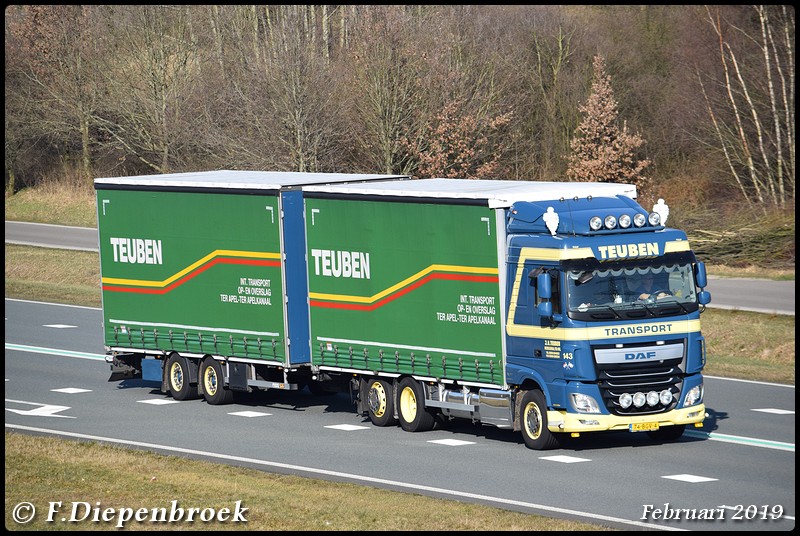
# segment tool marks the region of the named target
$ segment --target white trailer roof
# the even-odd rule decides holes
[[[95,179],[95,185],[115,185],[193,188],[250,189],[276,190],[289,187],[313,184],[336,184],[352,182],[399,179],[409,179],[406,176],[367,174],[321,173],[249,171],[242,170],[219,170],[209,171],[102,178]]]
[[[371,183],[304,186],[303,191],[359,195],[413,197],[476,200],[487,200],[490,208],[507,207],[518,201],[543,201],[563,198],[610,197],[622,195],[635,199],[637,195],[636,186],[627,184],[584,182],[542,182],[497,180],[441,179],[443,178],[402,181],[372,182]]]

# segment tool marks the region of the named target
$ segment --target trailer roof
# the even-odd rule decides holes
[[[610,197],[622,195],[635,199],[637,194],[635,185],[610,183],[582,182],[534,182],[528,181],[449,179],[436,178],[404,181],[390,181],[355,184],[320,185],[303,187],[303,191],[357,195],[478,200],[486,200],[491,208],[511,206],[515,201],[543,201],[563,198]]]
[[[206,188],[225,189],[246,189],[273,190],[313,184],[337,184],[352,182],[399,179],[408,179],[407,176],[368,174],[277,172],[234,170],[209,171],[145,175],[122,177],[98,178],[94,181],[95,185],[118,185],[140,187]]]

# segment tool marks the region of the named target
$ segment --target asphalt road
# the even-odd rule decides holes
[[[773,281],[757,279],[719,278],[711,277],[707,289],[711,293],[712,301],[708,307],[735,310],[740,310],[774,314],[795,315],[795,281]],[[5,242],[10,243],[67,249],[74,249],[88,251],[98,251],[98,235],[96,229],[5,221]]]
[[[232,405],[211,406],[200,400],[177,402],[159,392],[158,384],[139,380],[108,383],[109,368],[102,359],[101,310],[5,299],[5,430],[102,442],[285,474],[292,474],[490,505],[517,511],[578,520],[628,530],[784,531],[795,525],[795,388],[787,386],[706,377],[706,403],[708,415],[703,429],[687,431],[679,441],[661,444],[641,433],[586,434],[560,450],[540,452],[526,449],[520,434],[461,421],[427,433],[407,433],[396,427],[379,428],[355,413],[347,395],[315,397],[308,392],[267,391],[239,397]],[[53,500],[113,501],[114,497],[53,497]],[[707,519],[686,520],[689,510]],[[231,490],[231,504],[238,498]]]

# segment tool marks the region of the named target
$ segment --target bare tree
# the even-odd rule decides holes
[[[421,67],[418,49],[406,29],[410,26],[410,15],[400,6],[372,6],[366,9],[356,29],[350,28],[347,33],[357,32],[361,38],[350,49],[352,70],[350,102],[351,106],[352,135],[358,146],[357,152],[364,155],[370,169],[387,173],[408,173],[411,164],[405,146],[405,139],[409,131],[416,132],[415,117],[419,103],[418,80]]]
[[[54,146],[61,147],[61,157],[69,160],[72,146],[78,145],[78,166],[85,181],[92,178],[92,145],[94,141],[90,133],[100,93],[97,65],[99,36],[93,33],[95,29],[93,17],[95,8],[88,6],[22,6],[11,20],[8,29],[16,38],[16,48],[12,53],[18,74],[24,77],[29,90],[22,92],[31,99],[29,113],[24,120],[30,123],[25,130],[39,132],[42,138],[50,139]]]
[[[126,7],[107,6],[105,13],[114,39],[112,45],[116,53],[106,55],[103,67],[107,78],[110,98],[106,100],[104,109],[98,113],[99,125],[108,137],[107,144],[134,158],[153,171],[168,172],[185,164],[197,137],[199,117],[195,113],[198,99],[203,95],[200,73],[200,58],[194,44],[185,10],[178,7],[145,5]]]
[[[768,205],[783,207],[794,200],[795,183],[794,56],[794,10],[786,6],[751,6],[758,26],[748,27],[726,21],[720,9],[706,8],[707,20],[718,40],[718,57],[722,70],[722,78],[717,82],[722,90],[722,99],[715,98],[716,93],[708,89],[703,74],[698,73],[707,109],[717,140],[717,147],[723,154],[732,178],[747,202],[761,204],[765,211]]]

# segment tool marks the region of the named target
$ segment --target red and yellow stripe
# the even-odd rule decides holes
[[[358,296],[309,292],[310,306],[316,307],[344,309],[362,311],[372,311],[434,280],[440,280],[494,283],[498,282],[498,268],[489,268],[434,264],[372,296]]]
[[[217,264],[230,264],[254,266],[281,267],[280,253],[225,250],[215,250],[202,258],[164,280],[160,281],[102,277],[102,287],[103,291],[120,292],[127,292],[145,294],[165,294],[185,283]]]

